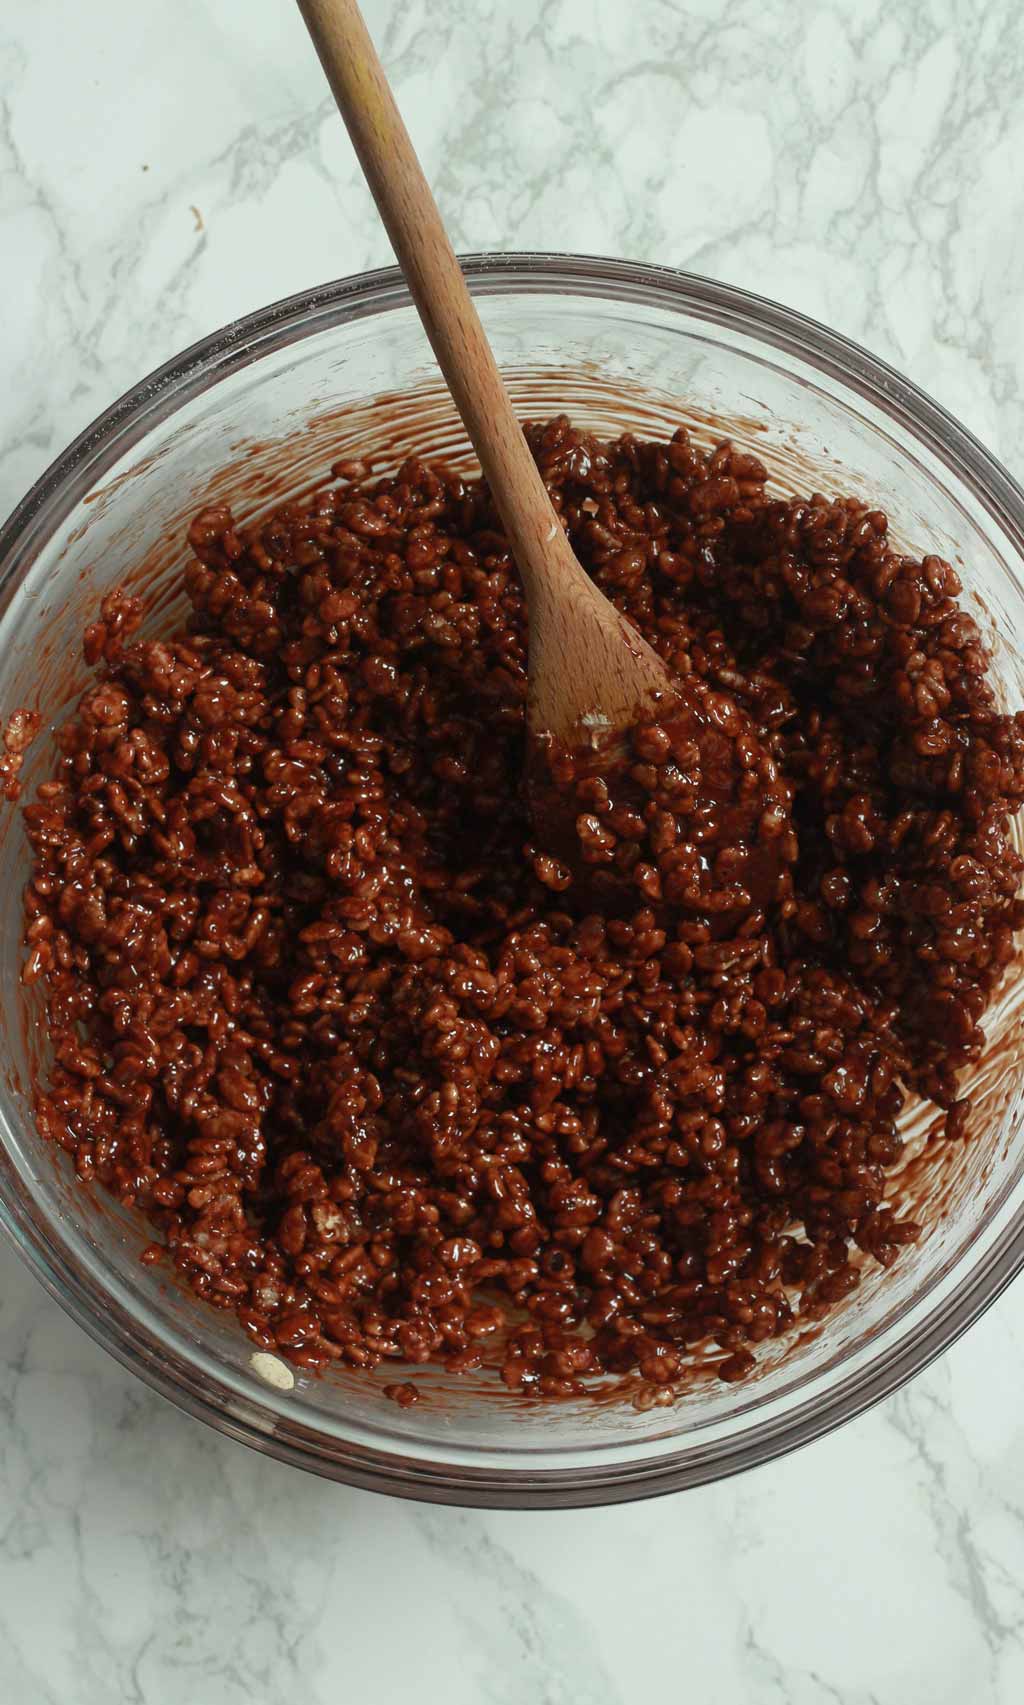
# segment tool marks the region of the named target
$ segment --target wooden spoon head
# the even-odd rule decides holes
[[[630,623],[597,589],[570,553],[556,581],[544,581],[531,595],[526,791],[537,842],[576,873],[590,893],[594,885],[580,863],[577,784],[587,774],[609,774],[632,762],[632,733],[639,725],[655,721],[677,704],[676,685],[663,662]]]
[[[531,742],[549,738],[570,749],[590,747],[598,737],[603,744],[654,714],[658,705],[673,693],[673,679],[664,663],[622,613],[603,595],[578,564],[562,534],[565,558],[557,573],[531,589],[528,724]]]

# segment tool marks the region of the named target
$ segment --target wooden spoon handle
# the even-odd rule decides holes
[[[585,578],[573,556],[520,427],[461,270],[356,0],[297,0],[438,361],[472,441],[508,535],[530,598],[549,584],[553,571]]]

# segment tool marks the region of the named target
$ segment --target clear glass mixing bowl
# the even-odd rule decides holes
[[[892,1187],[930,1214],[930,1232],[891,1272],[870,1271],[851,1304],[786,1347],[766,1347],[755,1376],[738,1387],[699,1377],[664,1406],[638,1410],[623,1402],[529,1405],[486,1381],[418,1371],[426,1400],[404,1411],[382,1396],[389,1374],[299,1377],[292,1391],[271,1390],[251,1367],[251,1348],[234,1319],[202,1306],[163,1270],[139,1265],[145,1233],[134,1215],[77,1186],[65,1159],[36,1135],[29,1098],[40,1031],[20,986],[21,897],[28,859],[16,807],[0,820],[0,1004],[6,1044],[0,1081],[0,1220],[51,1294],[110,1352],[174,1402],[232,1436],[309,1470],[368,1487],[437,1501],[516,1506],[583,1505],[646,1496],[719,1478],[808,1442],[890,1392],[945,1347],[991,1302],[1024,1261],[1022,978],[1012,978],[990,1024],[990,1047],[971,1087],[973,1140],[952,1149],[931,1141],[926,1115],[908,1113],[908,1160]],[[524,416],[566,411],[587,428],[670,432],[682,419],[706,439],[713,423],[764,459],[778,489],[858,492],[887,509],[900,542],[952,558],[990,643],[1006,704],[1024,704],[1024,494],[982,447],[944,411],[882,363],[814,322],[733,288],[670,271],[605,260],[551,255],[499,255],[465,263],[488,332]],[[245,518],[326,475],[331,462],[366,446],[387,458],[410,450],[468,455],[400,276],[389,270],[338,283],[258,312],[195,346],[118,401],[53,464],[0,532],[0,713],[28,704],[56,724],[84,683],[79,639],[104,590],[131,576],[150,593],[153,629],[173,620],[185,520],[204,501],[229,494]],[[29,793],[52,757],[45,735],[34,746],[25,774]]]

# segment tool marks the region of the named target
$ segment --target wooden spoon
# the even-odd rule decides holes
[[[621,733],[651,714],[656,704],[672,692],[672,680],[659,656],[595,586],[576,559],[532,457],[437,208],[355,0],[297,0],[439,364],[473,444],[507,534],[526,592],[529,615],[528,727],[532,742],[549,735],[563,749],[600,742],[605,751]]]

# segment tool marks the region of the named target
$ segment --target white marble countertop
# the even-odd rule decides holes
[[[327,1485],[255,1456],[184,1417],[123,1372],[62,1315],[5,1247],[0,1257],[0,1693],[14,1705],[261,1705],[444,1698],[446,1705],[610,1705],[652,1698],[721,1705],[1009,1705],[1024,1697],[1024,1289],[1019,1283],[953,1351],[891,1402],[806,1452],[735,1482],[645,1505],[576,1514],[486,1514],[414,1507]],[[474,0],[369,0],[367,12],[459,248],[551,248],[611,253],[690,267],[764,292],[831,323],[906,370],[1023,474],[1024,14],[1013,0]],[[289,0],[179,0],[171,6],[36,0],[0,20],[0,509],[6,511],[64,443],[121,390],[201,333],[288,292],[386,261],[387,249]]]

